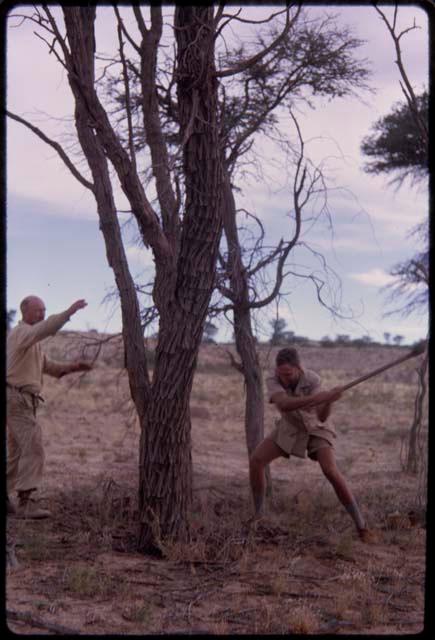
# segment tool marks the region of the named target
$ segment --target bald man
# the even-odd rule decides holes
[[[7,469],[7,487],[8,493],[14,489],[18,492],[18,504],[16,508],[7,497],[7,512],[15,517],[37,519],[49,517],[50,512],[37,506],[30,495],[40,487],[44,464],[44,454],[41,428],[37,421],[37,409],[42,399],[43,373],[58,378],[73,372],[91,370],[91,365],[83,361],[67,362],[62,363],[51,360],[41,350],[41,341],[49,336],[56,334],[75,313],[88,305],[84,299],[77,300],[66,310],[58,314],[54,314],[45,319],[45,304],[39,297],[31,295],[25,298],[20,305],[22,320],[7,335],[7,371],[6,375],[7,393],[7,420],[8,442]]]

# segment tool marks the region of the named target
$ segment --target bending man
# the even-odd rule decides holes
[[[41,484],[44,462],[44,454],[41,428],[37,421],[37,407],[43,399],[41,394],[44,373],[57,378],[73,372],[91,370],[91,365],[83,361],[64,363],[49,360],[42,350],[40,342],[45,338],[58,332],[74,313],[88,305],[84,300],[78,300],[62,313],[52,315],[45,319],[45,306],[43,301],[35,296],[28,296],[20,304],[22,319],[15,328],[10,331],[7,338],[7,419],[8,441],[7,468],[7,487],[8,493],[14,489],[18,491],[18,504],[17,508],[7,497],[7,511],[17,517],[38,519],[51,516],[50,512],[40,508],[30,499],[32,494]]]
[[[333,425],[328,421],[332,404],[341,397],[341,388],[337,387],[329,391],[320,391],[320,378],[315,372],[302,368],[297,350],[293,348],[286,348],[279,351],[276,357],[276,372],[266,380],[270,402],[275,404],[281,415],[272,434],[264,439],[256,448],[250,457],[250,480],[255,510],[253,521],[261,519],[264,514],[265,476],[264,467],[279,456],[289,458],[291,454],[305,459],[307,452],[309,458],[318,462],[325,476],[332,485],[338,498],[352,518],[360,538],[367,543],[374,540],[374,533],[367,528],[364,518],[352,493],[336,464],[333,441],[336,436]]]

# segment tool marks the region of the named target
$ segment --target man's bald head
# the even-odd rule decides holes
[[[44,320],[45,316],[45,304],[38,296],[30,295],[23,299],[20,304],[20,309],[22,314],[22,318],[25,323],[32,325]]]

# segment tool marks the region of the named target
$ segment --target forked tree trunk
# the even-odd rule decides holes
[[[69,81],[76,102],[76,123],[79,139],[93,175],[92,190],[96,199],[109,264],[113,269],[121,300],[124,345],[130,388],[141,425],[139,495],[140,522],[138,536],[138,549],[144,552],[161,552],[162,542],[171,538],[180,539],[187,535],[192,483],[189,401],[197,357],[211,295],[215,284],[215,270],[221,230],[221,169],[217,123],[217,81],[215,76],[213,7],[176,7],[174,24],[178,50],[176,75],[186,194],[181,236],[170,223],[174,202],[168,201],[162,211],[163,228],[148,201],[134,164],[113,129],[95,90],[94,67],[94,37],[95,7],[63,7],[70,52],[59,32],[58,38],[64,52]],[[157,268],[153,296],[160,315],[160,325],[153,380],[149,380],[137,297],[126,259],[109,173],[108,158],[115,169],[139,226],[144,242],[152,247]],[[159,190],[164,189],[165,175],[159,177]]]
[[[160,323],[154,375],[151,391],[151,400],[142,419],[139,502],[140,515],[139,550],[151,552],[160,546],[160,539],[174,538],[181,539],[188,533],[188,516],[191,503],[192,481],[189,402],[196,362],[206,316],[215,280],[215,269],[221,230],[221,210],[220,206],[221,178],[217,123],[217,83],[215,78],[213,8],[178,6],[175,10],[174,26],[177,43],[177,85],[185,180],[186,198],[182,232],[176,272],[167,282],[167,295],[164,291],[154,292],[159,301]],[[159,279],[159,288],[165,285],[164,279]]]

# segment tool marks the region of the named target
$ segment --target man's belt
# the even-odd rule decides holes
[[[33,397],[31,398],[43,402],[44,402],[44,398],[38,393],[33,393],[25,388],[25,386],[18,387],[6,382],[6,386],[21,393],[26,393]]]

